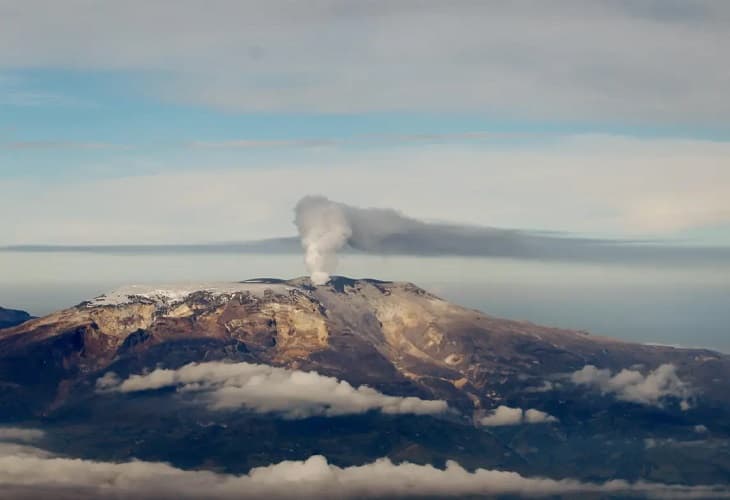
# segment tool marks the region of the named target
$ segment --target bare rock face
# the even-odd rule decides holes
[[[725,390],[715,380],[727,380],[730,375],[730,358],[715,352],[640,345],[517,321],[505,320],[453,305],[411,284],[334,277],[327,285],[313,286],[307,278],[190,285],[127,287],[70,308],[0,332],[0,411],[39,415],[58,407],[78,388],[88,387],[97,376],[109,369],[124,373],[162,366],[175,367],[187,362],[223,359],[257,362],[333,375],[357,385],[366,384],[388,393],[449,400],[452,406],[471,409],[492,408],[517,394],[539,389],[549,377],[575,371],[589,364],[614,370],[640,365],[648,370],[669,362],[710,401],[727,405]]]

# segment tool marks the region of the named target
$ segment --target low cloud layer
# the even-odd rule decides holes
[[[0,490],[14,498],[39,498],[51,495],[55,498],[174,498],[317,498],[450,497],[469,495],[511,495],[540,497],[567,494],[627,494],[661,498],[729,498],[730,493],[722,486],[677,486],[645,482],[629,483],[620,479],[601,483],[586,483],[570,479],[528,478],[514,472],[480,469],[470,472],[451,460],[444,469],[408,463],[395,464],[386,458],[368,464],[343,468],[330,464],[324,456],[314,456],[302,461],[288,461],[252,469],[247,475],[235,476],[200,470],[183,470],[163,463],[136,461],[120,463],[102,462],[53,456],[42,450],[28,447],[24,451],[0,445]]]
[[[107,373],[97,381],[97,390],[101,392],[117,392],[128,393],[174,387],[180,392],[192,393],[213,410],[244,408],[260,413],[276,412],[293,419],[320,415],[333,416],[379,411],[386,414],[437,414],[445,412],[448,408],[447,402],[437,400],[424,400],[419,398],[388,396],[366,386],[354,387],[347,382],[313,372],[305,372],[257,364],[241,363],[208,362],[188,364],[176,370],[157,369],[145,375],[133,375],[122,381],[114,373]]]
[[[557,422],[558,419],[544,412],[534,409],[523,410],[519,408],[512,408],[507,406],[501,405],[492,412],[491,414],[480,419],[479,423],[484,426],[507,426],[525,424],[535,424]]]
[[[607,369],[599,369],[592,365],[587,365],[570,375],[570,379],[574,384],[588,386],[599,390],[605,394],[612,394],[619,400],[654,406],[661,406],[665,398],[679,398],[682,409],[689,409],[692,392],[690,385],[678,377],[675,366],[671,364],[663,364],[644,376],[640,371],[624,369],[614,375]]]

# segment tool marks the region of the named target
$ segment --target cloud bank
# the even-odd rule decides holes
[[[201,10],[197,2],[191,0],[147,2],[132,0],[102,6],[82,0],[30,0],[3,6],[0,21],[0,68],[71,68],[78,70],[132,72],[146,92],[174,101],[244,112],[284,112],[461,111],[563,121],[725,124],[730,117],[730,104],[725,96],[730,80],[723,64],[727,50],[730,9],[723,1],[686,1],[608,2],[597,0],[549,2],[391,2],[380,0],[370,2],[318,0],[304,3],[220,0],[216,9]],[[39,98],[31,95],[24,100],[34,102]],[[551,21],[560,19],[560,30]]]
[[[724,486],[679,486],[645,482],[629,483],[622,480],[614,480],[603,483],[587,483],[569,479],[560,480],[525,477],[514,472],[480,469],[470,472],[451,460],[444,469],[408,463],[395,464],[386,458],[365,465],[341,467],[330,464],[324,456],[314,456],[302,461],[287,461],[253,469],[246,475],[228,475],[202,470],[183,470],[164,463],[136,461],[116,463],[53,456],[42,450],[28,447],[24,451],[0,445],[0,490],[14,498],[37,498],[53,494],[54,498],[178,498],[214,498],[218,499],[263,498],[310,498],[447,497],[470,495],[511,495],[540,497],[567,494],[628,494],[662,498],[729,498],[730,494]]]
[[[507,406],[501,405],[492,412],[491,414],[480,419],[479,423],[484,426],[508,426],[524,424],[534,424],[558,422],[558,419],[544,412],[534,409],[523,410],[519,408],[512,408]]]
[[[281,413],[284,417],[294,419],[315,416],[334,416],[379,411],[386,414],[414,414],[419,415],[444,413],[448,408],[447,402],[437,400],[423,400],[419,398],[388,396],[366,386],[354,387],[347,382],[313,372],[298,371],[258,364],[240,363],[208,362],[189,364],[175,370],[157,369],[145,375],[133,375],[122,381],[114,373],[107,373],[97,381],[97,391],[102,392],[117,392],[128,393],[174,387],[180,392],[191,393],[198,397],[212,410],[225,410],[244,408],[260,413]]]
[[[625,369],[614,375],[607,369],[599,369],[592,365],[586,365],[582,369],[572,373],[569,377],[574,384],[588,386],[599,390],[605,394],[612,394],[619,400],[654,406],[662,406],[662,400],[671,397],[679,399],[682,409],[689,409],[692,391],[689,385],[681,380],[676,373],[676,367],[671,364],[663,364],[645,376],[640,371]]]

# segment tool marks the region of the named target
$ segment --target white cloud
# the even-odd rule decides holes
[[[132,70],[149,73],[148,88],[166,98],[234,110],[346,112],[389,110],[481,111],[538,118],[724,123],[730,118],[730,104],[726,98],[730,77],[723,63],[728,47],[730,14],[724,2],[685,2],[680,10],[675,2],[651,2],[648,9],[629,2],[574,1],[552,2],[349,2],[317,0],[304,3],[223,0],[213,9],[201,9],[194,0],[154,3],[132,0],[102,6],[80,0],[32,0],[4,5],[0,14],[0,66]]]
[[[363,413],[373,410],[388,414],[436,414],[445,412],[448,408],[447,402],[437,400],[423,400],[419,398],[388,396],[366,386],[354,387],[345,381],[311,372],[306,372],[256,364],[240,363],[208,362],[189,364],[175,370],[157,369],[145,375],[133,375],[120,382],[114,374],[107,373],[97,381],[97,388],[100,392],[115,391],[124,393],[158,389],[165,387],[176,387],[178,391],[193,393],[206,403],[210,409],[219,410],[245,408],[262,413],[273,412],[280,413],[289,418],[304,418],[316,415],[332,416]]]
[[[692,395],[692,391],[689,385],[681,380],[676,373],[676,367],[671,364],[662,364],[657,368],[645,375],[635,370],[624,369],[614,375],[607,369],[599,369],[592,365],[587,365],[570,375],[570,380],[577,385],[584,385],[596,388],[605,394],[613,394],[617,399],[647,405],[661,406],[663,398],[672,397],[679,399],[682,410],[690,409],[689,399]]]
[[[484,426],[507,426],[525,424],[533,424],[557,422],[558,419],[544,412],[534,409],[523,410],[519,408],[512,408],[507,406],[501,405],[492,412],[491,414],[480,419],[480,424]]]
[[[43,438],[45,434],[42,430],[30,428],[12,427],[0,427],[0,441],[23,442],[34,442]]]
[[[494,426],[517,425],[522,423],[523,419],[523,410],[519,408],[512,408],[505,406],[499,406],[491,415],[484,417],[480,420],[481,425],[488,426]]]
[[[443,470],[432,466],[403,463],[397,465],[384,458],[369,464],[342,468],[328,463],[325,457],[313,456],[303,461],[287,461],[253,469],[247,475],[235,476],[200,470],[182,470],[163,463],[136,461],[120,463],[102,462],[51,456],[41,450],[18,453],[0,446],[0,488],[6,496],[23,492],[27,496],[35,494],[74,495],[78,498],[114,497],[119,498],[319,498],[434,497],[483,495],[551,496],[564,494],[595,493],[612,494],[629,493],[661,498],[728,497],[729,493],[725,487],[667,485],[646,482],[630,483],[616,479],[603,483],[586,483],[570,479],[557,480],[525,477],[513,472],[482,469],[470,472],[451,460]]]
[[[112,372],[107,372],[101,377],[96,380],[96,388],[98,392],[113,391],[120,385],[122,381],[116,373]]]
[[[217,166],[207,158],[176,162],[177,171],[104,179],[85,178],[50,182],[43,179],[9,179],[0,183],[0,226],[9,228],[0,238],[6,243],[166,243],[240,240],[293,235],[292,210],[303,194],[320,194],[358,207],[392,207],[414,218],[490,226],[567,231],[594,234],[641,236],[671,234],[688,229],[730,223],[730,169],[726,168],[730,142],[659,140],[601,136],[566,136],[546,144],[523,145],[519,148],[440,145],[385,150],[316,152],[308,149],[297,156],[262,165],[243,159]],[[128,199],[155,199],[155,204],[128,204]],[[19,205],[25,207],[22,220],[12,216]],[[120,162],[134,164],[139,158],[120,158]],[[439,199],[449,199],[449,203],[433,203]]]
[[[542,423],[556,422],[559,420],[557,418],[546,413],[535,409],[529,409],[525,411],[524,418],[525,423],[531,424]]]

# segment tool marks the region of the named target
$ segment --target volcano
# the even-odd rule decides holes
[[[231,472],[245,472],[259,465],[322,454],[345,466],[382,457],[419,463],[442,463],[453,459],[468,467],[498,467],[529,474],[597,480],[618,478],[694,484],[725,483],[730,475],[730,392],[730,356],[704,349],[685,349],[626,342],[575,331],[504,319],[452,304],[411,283],[337,277],[315,287],[309,278],[248,280],[241,282],[127,286],[67,309],[0,331],[0,422],[49,428],[47,449],[100,460],[144,459]],[[295,392],[277,400],[241,391],[240,372],[266,366],[265,377],[293,374],[337,381],[333,391],[345,391],[343,397],[307,403],[307,414],[292,412],[300,398]],[[237,385],[209,375],[221,366],[240,367]],[[236,390],[237,403],[222,409],[209,399]],[[441,402],[446,411],[410,411],[425,402]],[[372,406],[341,407],[351,392]],[[192,366],[202,374],[199,379],[186,379]],[[150,384],[130,391],[128,380]]]

